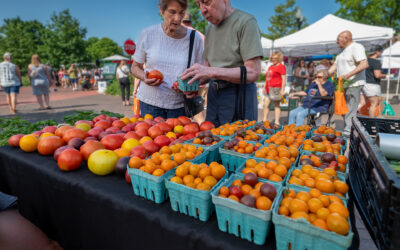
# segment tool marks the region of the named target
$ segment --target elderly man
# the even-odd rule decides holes
[[[349,112],[344,115],[344,136],[349,137],[352,123],[352,119],[356,114],[360,97],[361,88],[366,82],[365,69],[368,68],[368,63],[363,45],[353,42],[352,37],[352,33],[349,31],[342,31],[337,38],[337,44],[343,51],[337,56],[334,64],[330,67],[329,71],[330,75],[336,72],[337,76],[343,79],[349,79],[353,82],[346,91],[345,96],[347,105]]]
[[[11,62],[12,60],[12,53],[6,52],[3,57],[4,62],[0,63],[0,83],[2,87],[7,95],[7,102],[9,106],[11,114],[16,114],[16,110],[17,94],[19,93],[19,89],[22,82],[20,71],[19,67]]]
[[[254,82],[257,80],[260,74],[262,51],[260,31],[255,18],[251,15],[232,7],[229,0],[196,0],[201,12],[205,19],[211,23],[206,31],[205,38],[205,45],[204,58],[207,66],[195,64],[184,72],[180,78],[187,79],[193,76],[189,83],[199,79],[203,82],[210,80],[206,120],[213,122],[216,126],[242,118],[253,120],[257,120],[258,113],[257,104],[257,88]],[[241,78],[241,73],[244,72],[243,68],[246,68],[247,76],[246,84],[240,88]]]

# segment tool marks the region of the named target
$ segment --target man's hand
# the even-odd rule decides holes
[[[290,93],[289,96],[290,99],[293,99],[295,97],[294,93]]]
[[[347,74],[340,77],[344,80],[345,80],[349,78],[349,77]]]
[[[162,80],[158,79],[151,79],[145,78],[144,82],[147,84],[147,85],[156,87],[162,84],[163,82]]]
[[[179,88],[179,84],[178,81],[175,81],[172,86],[171,89],[172,89],[177,92],[181,93],[182,92]]]
[[[283,96],[285,95],[285,90],[282,88],[281,87],[280,95]]]
[[[184,80],[185,80],[192,77],[194,77],[187,83],[190,84],[197,80],[203,80],[203,81],[211,78],[212,72],[212,68],[196,63],[191,67],[185,70],[185,72],[181,75],[181,79]]]

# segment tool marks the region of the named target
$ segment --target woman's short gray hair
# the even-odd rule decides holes
[[[327,69],[321,69],[319,70],[314,74],[315,76],[320,73],[324,79],[328,79],[330,77],[329,73]]]
[[[10,61],[12,58],[12,54],[10,52],[6,52],[3,56],[3,59],[6,60]]]
[[[163,13],[167,8],[168,6],[171,2],[176,2],[185,10],[187,9],[188,5],[188,1],[186,0],[160,0],[159,3],[160,7]]]

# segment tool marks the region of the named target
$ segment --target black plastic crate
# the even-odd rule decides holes
[[[353,120],[353,125],[350,140],[350,148],[349,161],[350,173],[349,180],[354,198],[361,215],[367,228],[379,249],[400,249],[400,179],[391,167],[379,148],[371,137],[380,132],[389,133],[400,133],[399,125],[400,120],[377,119],[365,118],[357,118]]]
[[[366,117],[357,117],[359,121],[368,132],[368,133],[372,138],[376,138],[377,133],[379,133],[400,134],[400,120],[392,119],[378,119]]]

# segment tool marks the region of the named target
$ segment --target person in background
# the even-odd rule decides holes
[[[56,82],[57,77],[56,76],[54,69],[51,67],[49,63],[46,63],[45,66],[48,70],[50,76],[54,83],[55,82]]]
[[[172,87],[178,76],[182,74],[187,67],[187,64],[191,30],[185,27],[181,24],[188,6],[187,0],[159,0],[159,9],[164,21],[160,24],[154,25],[143,30],[139,38],[132,66],[132,72],[135,77],[141,80],[136,96],[140,101],[141,115],[150,114],[154,117],[173,118],[185,115],[184,102],[184,94],[173,89]],[[198,63],[203,64],[203,41],[196,31],[195,36],[191,63]],[[143,67],[144,63],[146,66],[146,71],[157,70],[163,74],[163,80],[154,78],[148,79]]]
[[[322,59],[320,63],[315,68],[316,73],[317,71],[325,69],[325,70],[329,70],[329,69],[331,65],[330,66],[329,60],[325,59]]]
[[[315,114],[318,112],[327,113],[330,105],[332,101],[328,100],[312,99],[312,97],[317,96],[332,96],[334,92],[334,87],[333,83],[329,81],[329,74],[327,70],[318,70],[315,75],[315,81],[311,83],[308,87],[306,91],[301,91],[289,94],[289,98],[300,97],[305,97],[303,101],[302,105],[291,111],[290,110],[288,124],[296,124],[296,126],[304,125],[304,119],[307,117],[309,109],[308,107],[310,106],[310,114]]]
[[[0,65],[0,84],[5,92],[8,105],[9,105],[10,111],[13,115],[17,112],[16,108],[17,100],[17,96],[19,92],[19,89],[22,83],[22,80],[19,67],[12,63],[12,53],[6,52],[3,56],[4,61]]]
[[[315,78],[314,77],[316,71],[315,69],[315,65],[313,61],[310,61],[307,66],[308,75],[308,79],[306,80],[305,84],[307,87],[309,83],[313,82]]]
[[[353,82],[347,89],[345,95],[346,102],[349,112],[344,117],[344,123],[345,125],[343,133],[344,137],[349,137],[352,123],[352,119],[356,114],[359,102],[361,89],[366,82],[365,69],[368,69],[368,63],[363,45],[352,41],[352,32],[346,30],[340,33],[337,38],[337,44],[343,51],[337,56],[334,64],[330,67],[329,72],[332,76],[336,72],[337,76],[345,80],[349,79]]]
[[[258,115],[257,100],[257,88],[254,82],[258,80],[261,69],[261,59],[263,55],[262,51],[260,30],[256,20],[253,16],[240,10],[233,8],[229,0],[220,0],[206,1],[202,0],[196,2],[203,16],[210,24],[206,31],[204,57],[206,61],[205,66],[197,63],[188,69],[182,74],[181,79],[188,79],[192,77],[189,83],[199,79],[203,83],[210,80],[207,101],[207,109],[206,120],[213,122],[215,126],[234,121],[237,115],[236,107],[241,108],[237,105],[239,85],[241,82],[241,71],[240,67],[245,66],[247,73],[247,80],[244,88],[246,88],[245,95],[246,102],[244,106],[244,118],[250,120],[257,120]]]
[[[78,71],[74,64],[71,64],[70,68],[68,69],[69,79],[70,84],[72,85],[73,91],[77,91],[78,89]]]
[[[382,96],[381,89],[380,80],[386,77],[386,74],[382,74],[382,65],[380,60],[378,59],[382,53],[383,49],[382,47],[378,45],[373,48],[370,52],[368,59],[368,67],[365,71],[366,77],[366,84],[362,88],[360,98],[360,102],[358,107],[359,111],[366,103],[366,98],[370,102],[369,113],[369,117],[375,118],[376,114],[376,110],[379,105],[380,101],[380,97]]]
[[[301,59],[297,68],[296,69],[295,73],[296,77],[295,91],[304,91],[305,84],[305,80],[309,78],[309,74],[308,70],[306,66],[305,60]]]
[[[269,105],[272,99],[274,105],[275,117],[275,123],[280,124],[279,117],[280,119],[280,106],[281,96],[284,96],[285,92],[286,78],[286,68],[282,62],[283,58],[282,52],[276,51],[272,53],[271,58],[272,65],[268,69],[266,73],[266,79],[264,91],[265,96],[264,103],[264,115],[263,119],[264,121],[268,120],[269,109]]]
[[[192,30],[194,29],[192,26],[191,16],[190,14],[186,12],[184,17],[182,21],[182,25]],[[205,105],[206,105],[207,99],[208,88],[207,84],[204,84],[199,86],[199,90],[198,91],[199,95],[203,97],[205,101]],[[194,116],[194,120],[198,123],[201,124],[205,119],[204,113],[202,112],[200,112],[200,113]],[[202,39],[204,44],[205,37],[200,31],[196,30]]]
[[[61,85],[61,87],[66,88],[64,87],[65,85],[64,74],[65,72],[63,67],[62,66],[58,72],[58,78]]]
[[[31,64],[28,65],[28,76],[32,86],[33,95],[35,95],[40,106],[39,110],[47,109],[51,109],[49,102],[49,87],[53,85],[53,81],[51,78],[47,68],[42,64],[39,55],[33,54],[31,60]],[[43,96],[46,106],[43,105],[43,101],[42,96]]]
[[[130,105],[129,101],[130,95],[130,85],[131,83],[129,77],[130,79],[131,74],[125,60],[122,60],[116,71],[116,78],[118,79],[120,87],[122,101],[124,106],[128,106]]]
[[[98,81],[101,79],[101,75],[99,70],[97,67],[94,71],[94,86],[97,86]]]
[[[71,87],[70,81],[69,80],[69,76],[68,69],[67,71],[64,67],[63,69],[64,73],[63,76],[64,84],[65,82],[64,88]]]

